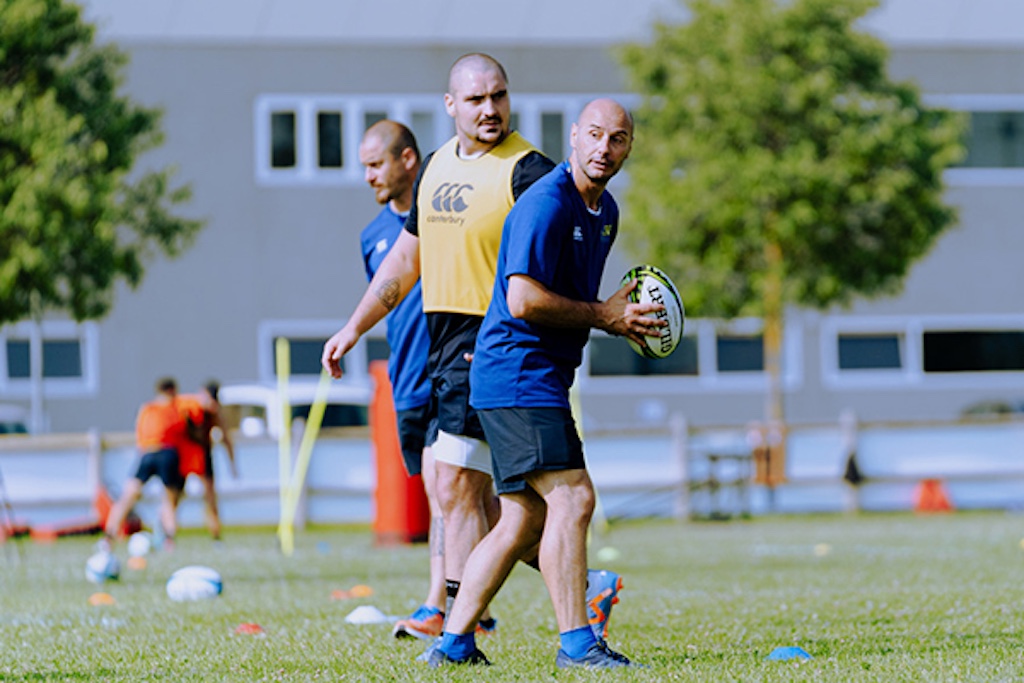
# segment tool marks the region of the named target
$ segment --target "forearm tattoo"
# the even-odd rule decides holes
[[[375,294],[382,305],[389,311],[393,310],[399,301],[400,288],[398,278],[393,278],[383,281],[376,290]]]

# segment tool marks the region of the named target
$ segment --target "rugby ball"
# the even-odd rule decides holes
[[[630,300],[634,303],[655,303],[664,305],[664,310],[648,314],[648,316],[667,321],[667,325],[662,328],[660,336],[647,336],[643,345],[627,339],[633,350],[644,357],[655,359],[667,357],[674,351],[682,337],[685,320],[685,310],[682,300],[674,283],[664,272],[652,265],[641,265],[630,269],[622,278],[620,286],[627,284],[634,279],[638,280],[637,286],[630,294]]]
[[[91,583],[101,584],[107,581],[114,581],[118,580],[120,572],[120,565],[118,559],[112,552],[105,550],[100,550],[89,557],[86,563],[85,572],[86,577]]]
[[[152,550],[152,536],[147,532],[143,531],[139,531],[130,536],[127,543],[127,548],[129,556],[134,557],[141,557],[146,555]]]
[[[179,602],[205,600],[214,598],[221,594],[223,585],[220,574],[214,569],[198,565],[184,567],[174,572],[167,582],[166,591],[170,599]]]

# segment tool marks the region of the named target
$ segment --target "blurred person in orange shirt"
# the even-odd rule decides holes
[[[221,417],[221,406],[218,400],[219,383],[212,380],[204,384],[199,393],[179,396],[176,401],[179,411],[185,418],[187,427],[186,436],[179,446],[179,467],[183,482],[191,473],[199,476],[203,482],[206,525],[214,541],[220,541],[222,528],[214,479],[213,452],[215,433],[219,432],[220,441],[225,448],[233,478],[238,477],[233,443]]]
[[[134,475],[128,479],[119,498],[112,507],[105,524],[105,540],[108,547],[117,538],[130,511],[141,498],[144,484],[154,476],[158,476],[164,487],[164,495],[159,508],[159,520],[166,538],[167,547],[173,547],[173,540],[177,529],[176,514],[184,483],[179,461],[179,447],[188,440],[186,419],[181,413],[177,404],[177,383],[173,378],[165,377],[156,382],[156,397],[141,406],[136,419],[136,438],[140,459]]]

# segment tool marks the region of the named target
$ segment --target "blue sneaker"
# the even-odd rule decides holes
[[[590,647],[586,654],[579,658],[572,658],[567,655],[564,650],[559,650],[556,659],[556,667],[561,668],[569,668],[578,667],[596,669],[628,667],[637,667],[641,666],[632,662],[625,656],[611,650],[603,640],[599,641]]]
[[[606,638],[612,606],[619,602],[618,592],[624,587],[621,577],[616,573],[605,570],[588,570],[586,595],[587,613],[589,624],[598,640],[602,641]]]
[[[443,637],[439,636],[432,640],[425,650],[416,657],[416,661],[425,662],[429,662],[434,652],[438,651]]]
[[[439,668],[450,664],[465,665],[490,665],[489,661],[483,653],[477,648],[464,659],[452,659],[437,646],[431,653],[426,663],[433,668]]]

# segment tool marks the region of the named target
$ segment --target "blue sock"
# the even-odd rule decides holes
[[[468,634],[453,634],[446,631],[442,633],[442,639],[439,648],[444,653],[450,658],[454,660],[464,660],[476,650],[475,639],[475,632],[471,630]]]
[[[561,633],[560,634],[561,648],[570,658],[577,659],[584,656],[591,646],[597,643],[597,639],[591,627],[589,625]]]

